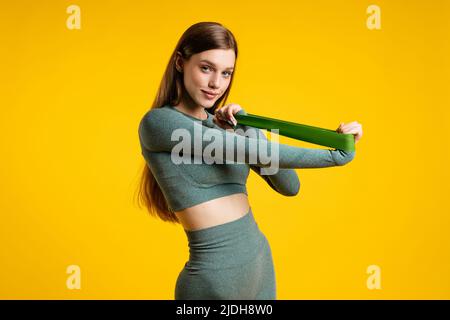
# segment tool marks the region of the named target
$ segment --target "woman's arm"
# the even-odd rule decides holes
[[[294,169],[279,169],[276,174],[269,175],[265,175],[261,174],[261,167],[250,165],[250,168],[266,181],[269,186],[274,190],[279,193],[285,196],[294,196],[298,194],[300,189],[300,181],[296,172]]]
[[[277,173],[273,174],[262,174],[261,171],[262,168],[254,165],[250,165],[250,169],[251,169],[262,178],[263,178],[272,189],[281,194],[285,196],[294,196],[298,194],[300,187],[300,181],[295,169],[279,169]],[[233,129],[241,129],[236,131],[237,133],[244,132],[249,129],[249,126],[237,124]],[[263,132],[257,128],[251,128],[258,130],[258,134],[261,139],[267,139]],[[245,110],[242,109],[235,114],[246,114]]]
[[[189,154],[204,157],[211,157],[216,163],[233,162],[243,162],[259,167],[270,167],[272,162],[267,162],[267,158],[271,159],[278,154],[278,168],[286,169],[301,168],[320,168],[344,165],[354,158],[355,151],[349,152],[338,150],[303,148],[276,143],[259,137],[254,138],[217,128],[210,128],[188,118],[178,112],[164,108],[155,108],[148,112],[141,121],[139,127],[139,135],[142,146],[152,152],[171,152],[179,149],[181,143],[178,134],[185,133],[190,134],[191,141],[183,144],[183,151]],[[239,151],[244,152],[237,159],[235,155]],[[211,152],[212,147],[220,152]],[[275,154],[276,147],[278,148],[279,153]],[[174,131],[178,129],[185,129],[179,132]],[[194,142],[196,138],[200,139]]]

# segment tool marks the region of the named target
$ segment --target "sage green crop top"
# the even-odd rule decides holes
[[[285,196],[294,196],[299,193],[300,183],[295,168],[318,168],[344,165],[354,158],[355,151],[349,152],[337,149],[318,149],[297,147],[279,143],[268,140],[260,129],[238,124],[231,130],[226,130],[213,123],[213,115],[205,110],[208,118],[204,120],[199,119],[180,111],[172,106],[166,105],[159,108],[153,108],[146,112],[140,122],[138,131],[142,154],[148,166],[155,178],[169,206],[172,211],[179,211],[209,200],[237,193],[243,193],[247,195],[246,182],[251,169],[264,179],[272,189]],[[191,161],[184,163],[177,163],[172,160],[171,155],[172,151],[179,147],[180,139],[172,136],[174,130],[184,128],[194,139],[196,134],[201,132],[201,139],[189,144],[187,148],[183,148],[181,154],[189,155]],[[278,172],[270,175],[261,174],[261,169],[270,165],[260,156],[259,149],[266,148],[261,154],[271,155],[275,143],[278,147]],[[223,138],[220,147],[223,152],[210,152],[209,163],[200,159],[205,159],[210,144],[216,141],[207,138],[209,134]],[[236,151],[240,146],[245,155],[244,161],[238,161]],[[247,114],[243,108],[237,114]],[[257,135],[247,135],[248,129]],[[232,139],[235,143],[228,143],[228,139]],[[253,142],[257,149],[251,147]]]

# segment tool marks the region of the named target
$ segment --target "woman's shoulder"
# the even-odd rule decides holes
[[[141,120],[140,126],[140,130],[143,130],[151,132],[160,131],[165,131],[173,127],[184,127],[188,121],[184,116],[183,118],[179,112],[174,112],[171,106],[167,105],[163,105],[165,106],[153,108],[147,111],[144,115]]]
[[[163,105],[165,106],[157,107],[153,108],[149,110],[144,114],[144,118],[153,117],[159,117],[164,116],[171,113],[170,107],[171,108],[169,105]]]
[[[153,108],[149,110],[143,115],[142,120],[141,122],[150,123],[152,123],[156,125],[161,124],[172,119],[177,115],[170,110],[171,106],[166,105],[165,106]]]

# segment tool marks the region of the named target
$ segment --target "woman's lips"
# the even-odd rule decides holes
[[[210,94],[207,92],[203,90],[201,90],[208,99],[210,100],[214,99],[217,95],[218,94]]]

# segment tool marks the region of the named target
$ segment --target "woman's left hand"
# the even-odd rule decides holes
[[[346,124],[342,122],[336,131],[339,133],[349,134],[353,134],[354,135],[355,143],[357,143],[361,138],[363,134],[362,127],[362,125],[355,121]]]

